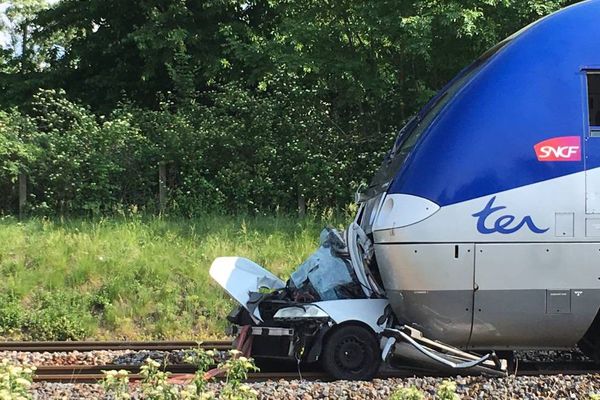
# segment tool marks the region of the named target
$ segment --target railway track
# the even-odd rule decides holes
[[[128,371],[130,381],[134,382],[141,379],[139,367],[125,366],[115,366],[112,368],[109,366],[94,366],[91,368],[80,368],[76,367],[72,368],[42,367],[38,368],[34,381],[39,382],[68,383],[96,383],[104,377],[102,371],[109,369],[124,369]],[[256,382],[272,380],[287,380],[300,379],[298,372],[282,372],[278,373],[268,372],[257,372],[248,374],[248,382]],[[192,378],[190,377],[195,371],[194,367],[187,365],[168,366],[167,371],[172,372],[172,379],[179,381]],[[320,380],[325,381],[330,380],[324,372],[314,371],[316,372],[302,372],[301,378],[307,380]]]
[[[95,341],[61,342],[0,342],[0,351],[41,352],[62,352],[106,350],[157,351],[169,351],[199,348],[226,351],[232,348],[231,342],[227,341],[115,341],[101,342]],[[140,365],[124,365],[108,364],[106,365],[76,365],[38,366],[34,380],[38,382],[85,383],[95,383],[103,378],[103,371],[114,370],[125,370],[129,372],[130,379],[134,381],[139,379]],[[600,366],[592,362],[575,361],[563,362],[529,362],[520,362],[517,366],[516,375],[523,376],[550,375],[573,375],[600,374]],[[382,379],[418,376],[450,376],[438,372],[410,367],[405,369],[397,369],[383,370],[378,377]],[[299,379],[301,375],[296,371],[287,370],[283,372],[265,372],[251,373],[248,380],[252,382],[282,379],[286,380]],[[166,371],[170,372],[175,379],[195,372],[195,368],[189,364],[167,365]],[[327,381],[331,379],[323,372],[310,370],[301,372],[302,379]]]
[[[26,342],[12,341],[10,342],[0,342],[0,351],[42,352],[60,352],[108,350],[126,350],[139,351],[143,350],[154,351],[169,351],[198,348],[207,349],[205,350],[213,349],[225,351],[229,350],[233,347],[230,341],[136,341],[78,341],[68,342],[64,341],[52,342]]]
[[[110,370],[125,370],[129,372],[130,381],[140,380],[140,366],[114,365],[103,365],[97,366],[79,365],[77,366],[44,366],[38,367],[34,380],[38,382],[77,383],[95,383],[103,378],[103,371]],[[520,376],[561,375],[577,375],[600,374],[600,367],[596,364],[589,362],[551,363],[528,363],[521,364],[515,375]],[[287,380],[302,379],[312,381],[332,381],[325,372],[313,370],[299,373],[295,371],[249,373],[248,382],[255,382],[271,380]],[[377,379],[402,378],[417,376],[452,376],[429,370],[399,369],[379,372]],[[193,374],[196,370],[192,365],[171,365],[166,367],[166,371],[170,372],[175,380],[185,378],[185,375]]]

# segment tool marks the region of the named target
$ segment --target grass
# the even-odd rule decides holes
[[[224,292],[209,277],[208,270],[215,257],[233,255],[250,258],[285,279],[316,247],[320,230],[335,218],[251,217],[234,217],[209,215],[194,220],[153,217],[137,217],[91,220],[75,219],[63,220],[31,219],[21,222],[9,217],[0,217],[0,336],[13,339],[190,339],[223,337],[226,324],[225,318],[233,304]]]

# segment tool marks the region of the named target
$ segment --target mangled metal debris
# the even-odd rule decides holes
[[[320,247],[292,274],[286,286],[293,301],[306,302],[366,298],[360,285],[355,271],[352,267],[348,250],[342,237],[336,229],[326,229],[322,231]]]

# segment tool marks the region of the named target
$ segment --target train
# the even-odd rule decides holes
[[[241,306],[228,317],[237,328],[238,338],[254,357],[290,359],[306,363],[320,363],[330,374],[339,379],[371,379],[384,361],[408,348],[445,368],[502,370],[497,354],[523,349],[580,349],[597,361],[600,357],[600,56],[600,0],[589,0],[572,5],[537,21],[493,47],[449,82],[427,105],[402,128],[370,185],[357,195],[359,209],[355,219],[343,233],[332,229],[323,230],[320,247],[285,282],[252,261],[236,257],[217,258],[211,267],[211,275]]]

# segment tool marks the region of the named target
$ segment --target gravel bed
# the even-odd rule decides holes
[[[52,365],[100,365],[111,364],[122,357],[125,357],[131,351],[123,350],[117,351],[95,351],[81,352],[77,351],[67,352],[30,352],[8,351],[0,351],[0,359],[8,359],[14,365],[33,365],[37,366]]]
[[[186,353],[182,350],[176,351],[140,351],[120,350],[100,351],[99,350],[82,352],[77,351],[67,352],[32,352],[0,351],[0,360],[9,359],[13,365],[33,365],[37,366],[62,365],[105,365],[109,364],[122,365],[142,365],[146,359],[150,358],[163,364],[182,364]],[[217,361],[222,360],[226,355],[225,351],[217,354]]]
[[[515,351],[515,357],[521,361],[544,362],[559,362],[582,361],[590,361],[590,359],[579,350],[578,348],[570,350],[562,350],[530,351]]]
[[[459,377],[452,379],[458,383],[457,392],[462,399],[588,399],[591,393],[600,393],[600,374],[594,375],[570,376],[511,377],[503,378]],[[387,399],[397,387],[417,387],[427,394],[426,398],[434,399],[435,387],[444,379],[429,377],[417,378],[401,378],[363,382],[354,382],[340,381],[336,382],[274,381],[249,384],[260,394],[259,399],[287,400],[292,399],[308,400],[319,399]],[[168,363],[176,364],[183,362],[184,351],[137,351],[119,350],[113,351],[69,352],[63,353],[0,352],[0,359],[7,358],[17,364],[40,365],[67,365],[72,364],[95,365],[111,364],[124,365],[138,365],[143,363],[145,359],[151,358],[162,363],[166,359]],[[100,399],[105,398],[103,391],[98,385],[88,384],[72,384],[36,383],[32,388],[35,399]],[[580,351],[520,351],[515,354],[518,359],[530,361],[583,361],[587,359]],[[222,383],[210,383],[209,387],[212,392],[219,393]],[[219,358],[224,357],[226,353],[222,353]]]
[[[120,350],[97,350],[84,352],[75,351],[69,352],[30,352],[0,351],[0,359],[9,359],[13,364],[42,366],[46,365],[104,365],[108,364],[123,365],[142,365],[147,358],[151,358],[163,364],[182,364],[186,353],[182,350],[176,351],[142,351]],[[515,351],[515,357],[521,361],[548,362],[577,361],[585,361],[589,360],[581,351],[575,349],[567,351]],[[227,352],[217,352],[216,360],[220,361],[226,358]]]
[[[525,377],[492,378],[472,377],[458,377],[453,379],[458,383],[457,392],[462,400],[471,399],[587,399],[591,393],[600,393],[600,375],[566,376]],[[355,382],[341,381],[328,383],[320,382],[286,381],[274,381],[249,384],[252,388],[259,392],[259,399],[287,400],[342,399],[362,400],[371,399],[386,399],[398,387],[416,387],[424,391],[427,399],[433,399],[435,388],[443,379],[439,378],[406,378],[400,379],[375,380],[371,382]],[[105,398],[102,390],[98,385],[86,384],[62,384],[38,383],[33,386],[35,399],[80,399]],[[209,389],[217,393],[223,384],[211,382]]]

